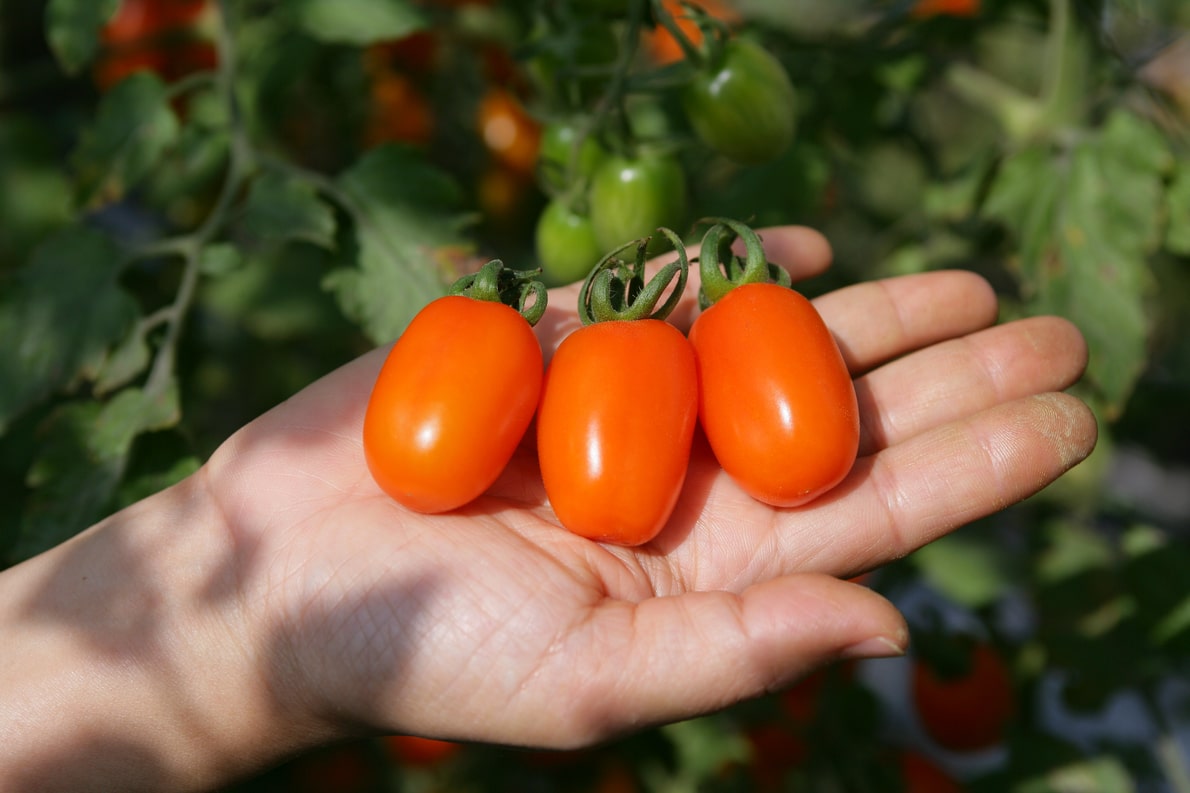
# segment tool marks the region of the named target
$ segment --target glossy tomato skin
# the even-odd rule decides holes
[[[658,251],[668,244],[656,231],[657,227],[681,228],[685,225],[687,181],[680,163],[674,158],[662,155],[636,157],[614,156],[606,158],[594,173],[589,195],[590,214],[598,244],[607,252],[633,240],[652,235]]]
[[[545,491],[560,522],[572,532],[593,540],[629,546],[640,545],[656,537],[669,519],[685,479],[697,413],[697,374],[693,351],[682,333],[661,319],[598,322],[575,331],[558,347],[547,371],[537,418],[538,455]]]
[[[438,513],[457,508],[480,496],[502,472],[530,424],[539,398],[543,376],[543,353],[530,325],[516,310],[502,304],[449,295],[431,302],[417,315],[394,344],[378,376],[365,415],[363,441],[367,464],[378,485],[400,504],[423,513]]]
[[[858,451],[859,421],[857,401],[850,375],[831,333],[811,303],[797,291],[772,284],[748,284],[735,287],[696,319],[689,336],[699,364],[701,425],[722,468],[752,497],[776,507],[792,507],[807,503],[839,483],[849,473]]]
[[[561,200],[554,200],[549,203],[540,215],[535,230],[535,245],[538,258],[547,286],[558,286],[582,280],[600,259],[602,252],[596,240],[592,223],[588,217],[570,208]]]
[[[686,115],[699,138],[708,146],[734,161],[743,164],[759,164],[773,160],[786,151],[792,142],[796,119],[796,92],[782,64],[758,43],[745,39],[733,39],[726,44],[722,63],[717,68],[698,74],[684,89],[682,98]]]

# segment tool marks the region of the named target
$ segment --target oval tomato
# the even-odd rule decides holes
[[[529,426],[540,395],[544,356],[527,319],[507,305],[452,294],[432,301],[416,316],[392,348],[378,376],[365,414],[363,441],[368,467],[379,486],[399,503],[418,512],[437,513],[460,507],[482,494],[502,472]]]
[[[657,535],[669,519],[685,479],[697,413],[697,375],[693,351],[680,331],[660,319],[597,322],[573,332],[558,348],[547,370],[537,420],[538,455],[543,482],[550,502],[560,522],[572,532],[597,541],[632,546],[647,542]]]
[[[658,25],[644,34],[645,49],[657,65],[666,65],[683,60],[685,56],[684,50],[668,29],[662,25]],[[697,23],[687,12],[680,0],[662,0],[663,11],[671,16],[685,37],[696,47],[701,47],[703,40],[703,34]],[[699,0],[698,5],[704,12],[730,26],[740,22],[740,14],[730,3],[723,0]]]
[[[681,164],[671,156],[655,155],[636,158],[613,156],[605,160],[595,172],[589,193],[590,213],[597,241],[602,249],[611,250],[629,241],[652,235],[658,227],[681,227],[685,223],[687,182]],[[666,242],[655,235],[651,251],[661,250]]]
[[[497,162],[517,173],[528,176],[532,176],[537,160],[541,129],[540,123],[531,116],[517,97],[507,89],[494,87],[486,92],[480,101],[477,112],[477,127],[484,143]]]
[[[1008,726],[1015,714],[1015,693],[1010,672],[1004,660],[992,646],[984,642],[972,642],[962,669],[953,674],[942,675],[920,656],[913,665],[912,694],[918,717],[923,729],[938,745],[953,751],[966,752],[990,748],[1003,741]]]
[[[583,279],[600,259],[602,252],[596,241],[593,226],[589,218],[573,210],[560,200],[554,200],[547,205],[538,220],[535,232],[535,242],[538,259],[547,285],[556,286],[572,283]]]
[[[746,39],[733,39],[725,44],[721,61],[713,68],[699,72],[682,91],[683,107],[694,131],[705,144],[732,160],[742,164],[757,164],[771,161],[784,153],[792,141],[796,118],[796,93],[790,78],[781,63],[757,42]]]
[[[700,419],[709,443],[723,469],[752,497],[774,506],[789,507],[804,504],[838,484],[850,470],[857,454],[859,434],[858,404],[851,378],[833,337],[813,305],[797,291],[775,284],[753,283],[735,286],[697,318],[688,334],[697,357],[700,381]]]

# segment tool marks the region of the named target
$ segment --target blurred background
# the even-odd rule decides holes
[[[612,157],[677,163],[682,182],[643,182],[652,207],[684,234],[698,217],[727,214],[755,225],[801,223],[821,229],[836,250],[832,269],[798,288],[811,295],[854,282],[940,268],[965,268],[985,275],[1001,295],[1003,319],[1054,312],[1078,324],[1091,346],[1088,372],[1075,391],[1096,409],[1101,441],[1092,458],[1041,494],[858,579],[903,607],[915,634],[908,658],[828,668],[787,692],[583,752],[545,753],[387,737],[318,750],[234,787],[234,791],[856,791],[1072,793],[1190,793],[1190,30],[1186,0],[706,0],[695,7],[662,0],[0,0],[0,530],[0,565],[14,564],[190,473],[230,432],[339,364],[396,336],[419,307],[487,258],[543,271],[552,284],[580,279],[610,243],[636,234],[598,185],[600,164]],[[682,92],[717,67],[718,47],[737,38],[756,43],[780,65],[796,96],[792,128],[727,147],[703,136]],[[771,96],[773,77],[750,73],[741,91],[758,108]]]

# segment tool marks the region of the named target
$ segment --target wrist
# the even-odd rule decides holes
[[[262,667],[268,636],[250,624],[237,584],[242,559],[204,487],[201,472],[174,487],[123,510],[71,540],[0,575],[0,636],[7,646],[0,667],[6,690],[0,693],[0,743],[6,747],[0,762],[0,791],[31,789],[199,790],[225,782],[302,745],[302,728],[269,682],[272,670]]]

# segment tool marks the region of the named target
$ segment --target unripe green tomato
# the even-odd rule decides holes
[[[539,146],[539,160],[538,169],[539,177],[544,188],[560,191],[569,186],[572,182],[589,180],[607,154],[593,136],[587,135],[579,142],[581,132],[577,123],[566,121],[548,123],[543,130]]]
[[[796,119],[796,91],[782,64],[758,43],[747,39],[734,39],[726,43],[722,61],[717,68],[701,72],[683,89],[682,97],[684,110],[696,134],[706,145],[734,161],[743,164],[759,164],[778,158],[791,145]]]
[[[669,243],[655,230],[662,226],[680,230],[686,223],[687,199],[686,175],[679,161],[671,156],[657,154],[638,157],[613,156],[604,161],[595,173],[589,193],[590,213],[596,241],[601,249],[609,251],[635,239],[651,235],[650,252],[663,250]]]
[[[582,280],[603,255],[596,240],[591,220],[567,206],[563,201],[555,199],[548,204],[538,219],[535,234],[537,256],[547,286],[558,286]]]

